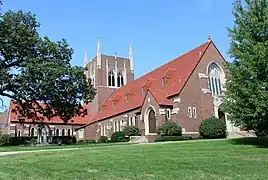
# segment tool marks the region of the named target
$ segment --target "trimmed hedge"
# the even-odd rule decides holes
[[[181,141],[190,140],[193,138],[189,136],[162,136],[158,138],[154,141],[157,142],[173,141]]]
[[[35,137],[12,137],[9,135],[5,135],[5,134],[0,136],[0,146],[13,146],[24,145],[28,145],[32,143],[36,144],[37,138]]]
[[[53,136],[52,139],[52,143],[55,144],[63,144],[68,145],[77,143],[76,142],[76,137],[74,136]]]
[[[101,136],[99,142],[102,143],[108,143],[108,139],[107,136]]]
[[[157,130],[157,134],[163,136],[181,136],[182,134],[182,129],[177,123],[173,122],[167,122],[165,123]]]
[[[201,121],[199,131],[200,135],[207,139],[225,138],[226,138],[226,126],[225,122],[214,117],[210,117],[210,118]]]
[[[133,126],[128,126],[124,127],[123,131],[124,135],[129,137],[132,136],[139,136],[139,129],[137,127]]]
[[[37,137],[30,137],[26,136],[18,137],[12,137],[9,135],[1,135],[0,138],[0,146],[13,146],[24,145],[37,144]],[[75,144],[76,142],[76,138],[73,136],[53,136],[52,139],[52,144],[64,144],[68,145],[71,144]]]
[[[125,134],[121,131],[117,131],[119,132],[114,132],[111,137],[111,141],[114,142],[125,142],[128,140],[125,138]]]

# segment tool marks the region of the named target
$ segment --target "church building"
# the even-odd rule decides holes
[[[198,135],[200,122],[214,115],[218,118],[225,119],[228,132],[239,131],[238,127],[234,127],[227,119],[227,116],[221,110],[222,98],[227,70],[225,60],[209,36],[208,41],[184,54],[176,58],[156,69],[134,80],[134,70],[133,66],[134,62],[131,44],[129,47],[129,58],[123,58],[116,55],[112,56],[105,55],[101,53],[101,48],[100,39],[98,39],[97,54],[89,63],[86,55],[84,64],[86,76],[91,79],[97,91],[97,95],[89,106],[92,112],[96,112],[89,119],[87,124],[77,129],[80,135],[79,139],[93,139],[97,140],[102,136],[107,136],[109,139],[113,133],[117,131],[121,131],[125,126],[135,126],[139,128],[141,135],[152,141],[157,137],[156,131],[164,122],[169,121],[178,123],[182,128],[183,134],[194,135]]]

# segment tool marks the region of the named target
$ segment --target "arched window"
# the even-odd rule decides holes
[[[108,76],[108,86],[115,86],[115,76],[113,71],[111,71],[113,70],[109,71]]]
[[[68,129],[67,134],[69,136],[71,136],[71,131],[72,130]]]
[[[62,129],[62,136],[65,136],[65,129]]]
[[[31,132],[30,136],[33,137],[34,137],[34,128],[31,128]]]
[[[21,129],[18,129],[17,136],[17,137],[21,137]]]
[[[117,86],[120,87],[124,85],[124,80],[123,73],[120,71],[117,76]]]
[[[209,90],[211,91],[213,95],[220,95],[222,94],[221,79],[221,71],[217,64],[214,63],[210,64],[210,65],[208,69],[208,82]]]
[[[56,129],[55,136],[59,136],[59,129]]]

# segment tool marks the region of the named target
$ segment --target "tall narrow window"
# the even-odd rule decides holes
[[[116,132],[116,122],[113,122],[113,132]]]
[[[68,129],[67,134],[69,136],[71,136],[71,131],[72,130]]]
[[[59,129],[56,129],[56,134],[55,132],[56,136],[59,136]]]
[[[31,134],[30,132],[31,137],[34,137],[34,128],[31,128]]]
[[[172,110],[168,109],[166,111],[167,115],[166,113],[167,119],[171,119],[171,111]]]
[[[132,120],[130,116],[128,120],[129,121],[128,124],[128,126],[132,126]]]
[[[103,126],[101,124],[101,136],[105,135],[103,133]]]
[[[191,118],[192,118],[192,108],[190,107],[188,107],[188,117]]]
[[[106,125],[103,125],[103,128],[104,136],[106,136]]]
[[[65,129],[62,129],[62,136],[65,136]]]
[[[17,137],[20,137],[21,135],[21,129],[18,129]]]
[[[109,71],[108,76],[108,86],[115,86],[115,76],[113,71],[111,71],[113,70]]]
[[[162,86],[165,87],[166,85],[166,79],[164,78],[162,78]]]
[[[209,80],[208,86],[209,84],[209,88],[213,95],[220,95],[222,94],[221,79],[221,75],[222,73],[220,69],[217,64],[214,63],[210,64],[210,65],[208,69],[208,74],[209,78],[208,82]]]
[[[197,118],[197,116],[196,107],[193,107],[193,118]]]
[[[132,118],[132,126],[136,126],[136,117],[134,115]]]
[[[117,76],[117,86],[120,87],[124,85],[124,80],[123,73],[120,71]]]

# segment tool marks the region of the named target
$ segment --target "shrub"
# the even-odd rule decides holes
[[[10,145],[11,139],[12,138],[8,135],[4,134],[0,136],[0,146],[5,146]]]
[[[137,127],[133,126],[128,126],[124,128],[123,131],[124,135],[129,137],[132,136],[139,136],[139,129]]]
[[[125,134],[121,131],[117,131],[119,132],[114,132],[111,137],[111,141],[114,142],[126,142]]]
[[[53,136],[52,139],[52,143],[55,144],[63,144],[68,145],[77,143],[76,142],[76,138],[73,136]]]
[[[180,141],[189,140],[193,139],[189,136],[162,136],[158,138],[154,141],[157,142],[172,141]]]
[[[226,125],[223,121],[218,119],[214,117],[210,117],[210,118],[201,121],[199,131],[201,136],[202,136],[207,139],[218,138],[225,138],[226,136]]]
[[[177,123],[173,122],[167,122],[165,123],[157,130],[157,134],[163,136],[181,136],[182,134],[182,129]]]
[[[96,140],[86,140],[85,143],[88,144],[96,143]]]
[[[101,136],[99,142],[102,143],[108,143],[108,139],[107,136]]]

